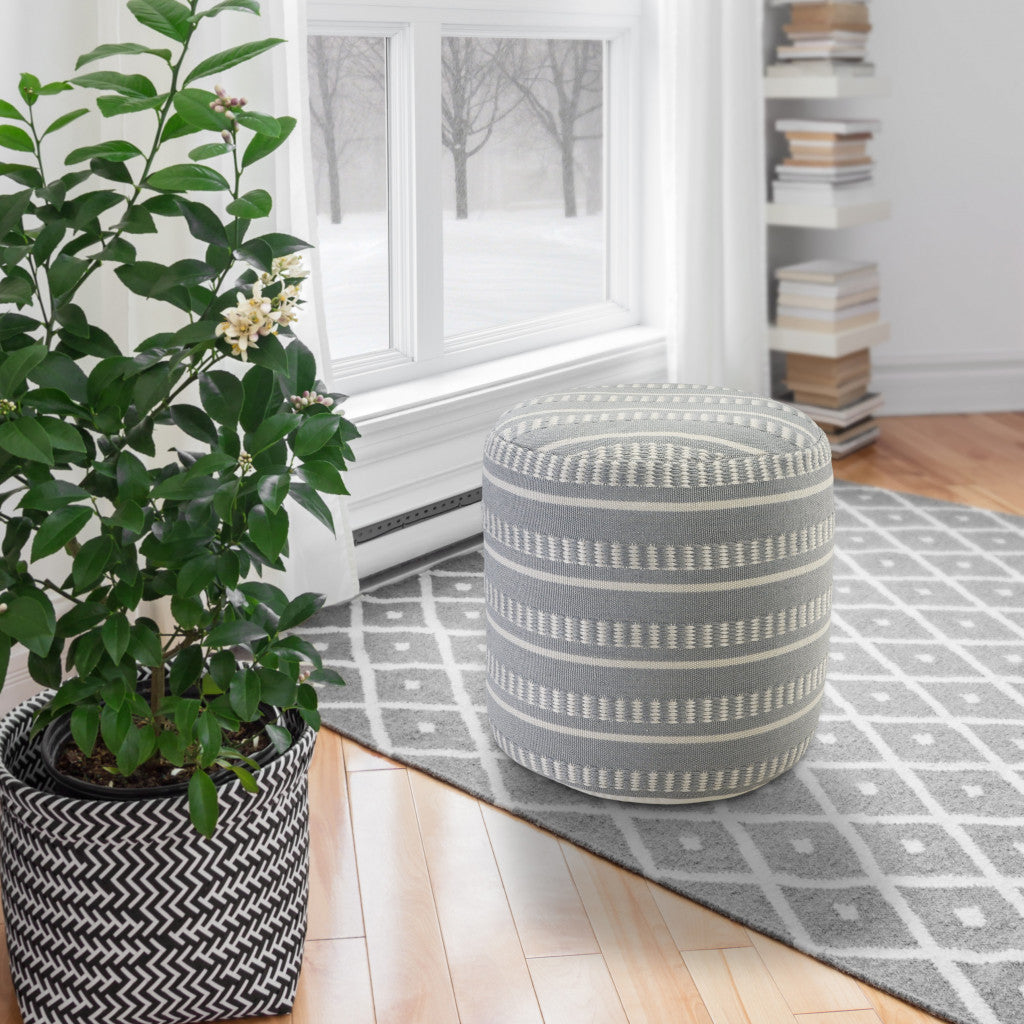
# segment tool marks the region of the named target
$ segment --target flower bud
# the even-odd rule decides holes
[[[0,603],[0,614],[4,614],[8,611],[8,607],[7,603]]]

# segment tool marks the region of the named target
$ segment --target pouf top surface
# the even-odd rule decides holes
[[[701,385],[641,383],[599,386],[542,395],[514,407],[499,418],[491,435],[490,451],[502,462],[498,449],[509,446],[556,463],[566,461],[618,465],[623,467],[697,463],[740,468],[746,480],[787,477],[815,471],[830,461],[829,442],[820,427],[791,405],[734,389]]]

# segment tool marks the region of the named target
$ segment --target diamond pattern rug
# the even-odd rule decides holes
[[[719,803],[673,806],[616,803],[577,793],[514,764],[492,742],[485,714],[482,554],[472,551],[322,613],[304,631],[348,681],[347,688],[322,693],[324,724],[365,745],[462,788],[711,908],[958,1024],[1020,1024],[1024,1019],[1024,518],[839,482],[831,665],[817,738],[797,768],[752,794]]]

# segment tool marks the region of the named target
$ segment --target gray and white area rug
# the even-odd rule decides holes
[[[847,484],[837,484],[837,545],[831,659],[820,725],[812,747],[793,771],[754,793],[719,803],[667,806],[610,802],[578,793],[528,771],[504,756],[490,736],[485,711],[483,555],[472,551],[321,613],[306,631],[349,684],[322,694],[325,724],[357,741],[458,787],[951,1021],[973,1024],[1024,1023],[1024,518]]]

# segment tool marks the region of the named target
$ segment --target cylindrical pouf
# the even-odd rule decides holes
[[[487,705],[494,736],[505,754],[538,773],[592,795],[639,802],[684,803],[735,796],[759,787],[792,767],[806,750],[816,725],[825,676],[830,618],[834,521],[830,446],[821,429],[793,407],[731,389],[669,384],[613,385],[544,396],[514,407],[499,419],[485,446],[483,491],[487,620]]]
[[[17,707],[0,724],[0,874],[11,972],[24,1024],[183,1024],[289,1012],[292,1007],[301,965],[306,925],[308,882],[308,819],[307,774],[315,734],[307,727],[287,752],[259,770],[259,793],[247,794],[236,779],[218,787],[221,814],[213,839],[204,839],[190,826],[186,796],[124,802],[108,802],[55,795],[40,763],[37,738],[28,737],[34,710],[46,702],[43,694]]]

